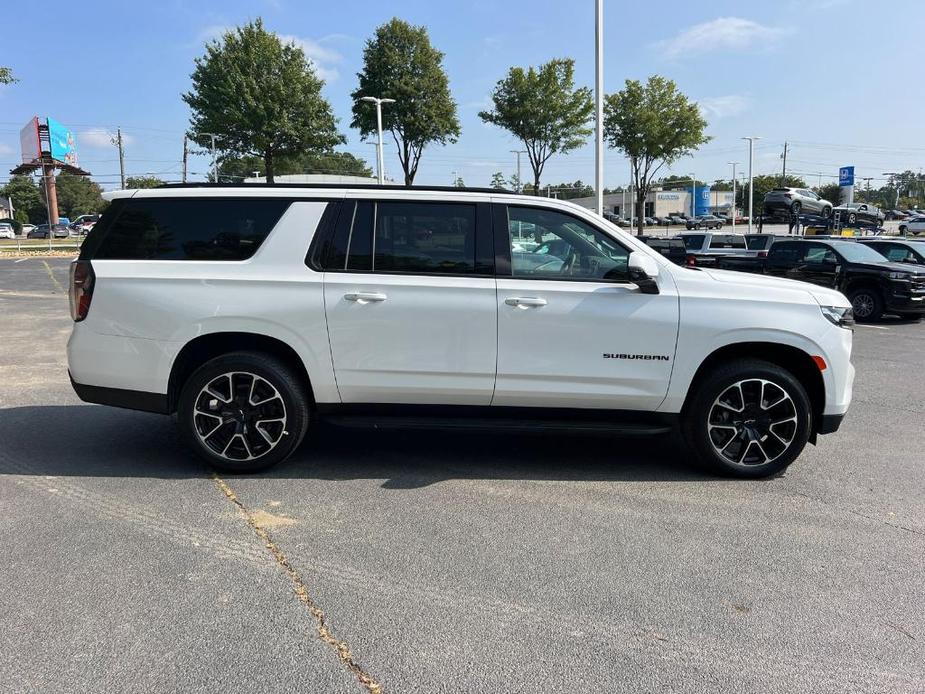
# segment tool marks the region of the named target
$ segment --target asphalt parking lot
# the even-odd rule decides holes
[[[784,476],[764,481],[715,480],[692,469],[674,440],[366,431],[326,428],[286,464],[258,476],[215,478],[181,446],[170,418],[79,403],[68,384],[64,348],[70,327],[66,302],[66,259],[0,259],[0,559],[0,691],[172,691],[441,692],[925,692],[925,370],[922,365],[925,324],[890,320],[855,330],[855,402],[838,435],[823,437]]]

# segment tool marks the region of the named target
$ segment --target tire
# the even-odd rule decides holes
[[[258,352],[233,352],[210,360],[196,370],[187,380],[180,393],[177,414],[180,432],[187,445],[215,469],[237,473],[251,473],[265,469],[283,461],[295,451],[304,437],[310,421],[309,399],[301,382],[292,369],[274,357]]]
[[[780,473],[799,456],[807,442],[813,427],[811,403],[805,389],[790,372],[772,363],[755,359],[740,359],[714,369],[699,382],[682,415],[682,433],[701,465],[720,475],[742,478],[761,478]]]
[[[857,215],[854,213],[850,213],[848,216],[847,221],[849,224],[853,224],[857,222]]]
[[[826,219],[828,219],[832,216],[833,212],[833,208],[832,207],[826,206],[827,207],[823,207],[821,216]]]
[[[802,209],[802,205],[798,200],[792,203],[790,210],[792,215],[797,216],[801,213]]]
[[[851,302],[856,320],[860,322],[875,321],[881,319],[883,312],[883,301],[878,290],[871,287],[862,287],[852,291],[848,297]]]

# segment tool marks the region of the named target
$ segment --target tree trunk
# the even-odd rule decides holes
[[[274,162],[272,150],[267,150],[264,154],[265,173],[266,183],[274,183]]]
[[[643,190],[637,187],[636,198],[637,229],[637,235],[642,237],[644,227],[643,220],[645,216],[645,195]]]
[[[534,169],[534,189],[533,193],[535,197],[540,195],[539,187],[540,183],[540,175],[538,171]]]

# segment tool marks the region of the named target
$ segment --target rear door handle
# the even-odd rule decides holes
[[[512,297],[504,299],[506,304],[512,306],[524,308],[533,307],[541,307],[547,305],[547,301],[545,299],[536,297]]]
[[[381,302],[387,300],[387,295],[383,293],[373,292],[353,292],[343,295],[346,300],[360,303],[375,302]]]

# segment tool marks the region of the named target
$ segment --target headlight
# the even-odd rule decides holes
[[[852,308],[848,307],[820,306],[821,310],[824,317],[837,326],[850,329],[855,322]]]
[[[892,280],[903,281],[911,281],[912,277],[912,273],[900,272],[890,272],[888,277]]]

